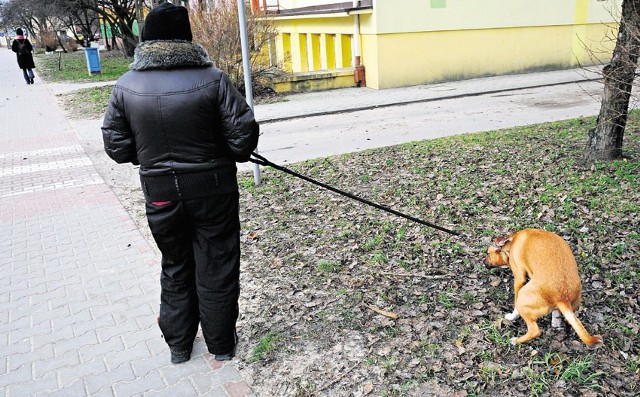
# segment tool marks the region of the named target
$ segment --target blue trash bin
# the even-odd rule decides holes
[[[87,64],[87,68],[90,75],[101,74],[101,70],[99,50],[98,48],[90,47],[86,47],[84,48]]]

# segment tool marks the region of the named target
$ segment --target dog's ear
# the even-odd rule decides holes
[[[507,243],[511,241],[511,236],[507,237],[501,237],[496,239],[495,242],[494,242],[497,247],[502,247]]]

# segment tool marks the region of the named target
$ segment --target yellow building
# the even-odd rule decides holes
[[[354,86],[354,70],[358,54],[365,71],[367,87],[380,89],[529,71],[568,68],[605,62],[610,58],[617,32],[621,0],[366,0],[343,2],[330,2],[326,0],[258,0],[271,13],[279,33],[275,44],[275,53],[280,65],[291,74],[278,80],[275,88],[280,91],[297,91],[348,86]],[[364,85],[364,79],[360,76],[356,78]]]

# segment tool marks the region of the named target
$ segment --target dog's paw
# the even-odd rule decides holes
[[[558,310],[554,310],[552,313],[552,319],[551,324],[552,328],[561,328],[562,326],[562,316],[561,314]]]
[[[601,335],[594,335],[593,337],[592,335],[593,342],[589,345],[587,346],[591,349],[597,349],[603,345],[603,339]]]
[[[505,314],[504,318],[507,320],[511,321],[515,321],[519,316],[519,314],[517,310],[515,310],[511,313]]]
[[[517,341],[516,343],[517,338],[516,337],[512,337],[510,340],[511,345],[515,345],[513,346],[517,345]]]

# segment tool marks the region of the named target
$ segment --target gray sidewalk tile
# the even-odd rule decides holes
[[[139,344],[159,337],[161,333],[156,323],[154,323],[147,328],[140,330],[132,330],[128,332],[122,333],[122,336],[124,344],[127,348],[133,347]],[[100,336],[100,331],[98,331]]]
[[[54,351],[52,346],[46,346],[34,352],[30,350],[26,352],[22,353],[12,353],[8,358],[8,371],[10,372],[15,370],[27,364],[34,364],[39,361],[49,359],[55,357]]]
[[[167,366],[169,365],[169,356],[167,352],[166,356],[153,356],[147,359],[141,359],[133,361],[131,364],[136,375],[142,377],[147,376],[151,372]]]
[[[162,389],[166,387],[158,371],[152,371],[143,377],[139,377],[135,380],[131,382],[118,382],[112,386],[116,396],[131,396],[145,393],[153,390]]]
[[[37,335],[31,338],[31,345],[34,351],[37,351],[47,345],[54,345],[60,341],[70,339],[74,337],[74,333],[71,325],[69,325],[49,334]],[[65,354],[59,352],[57,354]]]
[[[62,355],[58,355],[50,359],[40,359],[34,363],[34,375],[37,377],[42,377],[47,373],[57,371],[61,369],[70,367],[74,367],[80,364],[79,354],[75,351],[70,351]]]
[[[107,371],[104,361],[102,357],[97,357],[90,361],[71,367],[67,367],[59,369],[57,372],[61,387],[65,387],[69,386],[78,379],[90,375],[105,374]]]
[[[124,350],[120,352],[109,352],[104,355],[106,361],[110,369],[116,368],[124,363],[133,362],[141,359],[145,359],[151,357],[151,353],[145,344],[139,344],[131,348]]]
[[[91,395],[96,396],[185,395],[226,396],[221,384],[226,379],[241,379],[240,374],[234,366],[213,367],[204,357],[206,348],[200,336],[197,340],[192,361],[182,366],[170,365],[168,348],[162,338],[156,319],[159,308],[159,258],[117,198],[97,172],[68,122],[44,85],[36,84],[25,90],[7,52],[0,51],[0,77],[3,81],[0,91],[12,100],[4,102],[0,117],[0,215],[0,285],[3,292],[0,296],[0,397],[21,395],[70,397]],[[221,383],[218,389],[196,387],[192,376],[219,379]],[[8,117],[33,113],[34,117]]]
[[[103,389],[109,389],[113,385],[120,382],[129,382],[134,381],[136,377],[130,364],[127,363],[107,372],[88,376],[84,378],[87,390],[90,395],[98,392]]]
[[[114,353],[123,352],[125,348],[120,337],[115,337],[106,341],[102,341],[95,345],[85,346],[78,349],[80,356],[82,362],[87,362],[96,357],[103,356],[109,353]]]
[[[71,385],[64,387],[51,391],[42,391],[32,395],[34,396],[39,397],[62,397],[83,396],[87,395],[85,387],[82,379],[78,379],[71,384]]]
[[[120,318],[118,322],[111,316],[105,316],[101,319],[109,319],[102,325],[98,326],[96,331],[101,342],[109,341],[112,339],[120,337],[124,337],[133,333],[137,333],[140,329],[137,323],[129,320],[123,321]],[[90,322],[88,325],[92,325]]]
[[[206,395],[208,393],[213,389],[217,387],[221,389],[225,382],[225,379],[222,372],[216,371],[214,376],[204,373],[195,374],[190,376],[191,380],[195,386],[198,393],[202,395]]]
[[[191,360],[181,364],[166,366],[159,369],[159,371],[165,382],[168,386],[172,386],[179,382],[181,379],[186,378],[195,373],[206,373],[210,372],[210,367],[206,361],[202,356],[198,357],[192,356]],[[224,374],[220,374],[218,375],[224,376]]]
[[[32,380],[32,368],[30,364],[27,364],[15,370],[2,375],[0,375],[0,387],[5,387],[9,385],[24,383],[28,382]]]
[[[82,334],[78,335],[71,338],[57,340],[54,345],[56,353],[61,355],[68,351],[81,349],[86,346],[96,345],[98,343],[98,339],[96,334],[94,330],[90,330]]]
[[[161,390],[153,390],[142,394],[143,397],[164,397],[187,396],[191,396],[196,394],[195,390],[189,379],[183,378],[177,384],[173,385]]]
[[[18,383],[7,386],[7,394],[12,397],[30,397],[35,395],[41,391],[47,391],[56,390],[58,387],[57,381],[54,373],[50,373],[38,378],[34,379],[24,383]]]
[[[85,309],[85,310],[75,314],[71,313],[67,316],[62,316],[52,319],[52,328],[54,332],[71,327],[73,334],[84,334],[87,330],[80,328],[77,332],[75,328],[78,324],[82,324],[83,322],[94,321],[90,313],[89,309]]]

